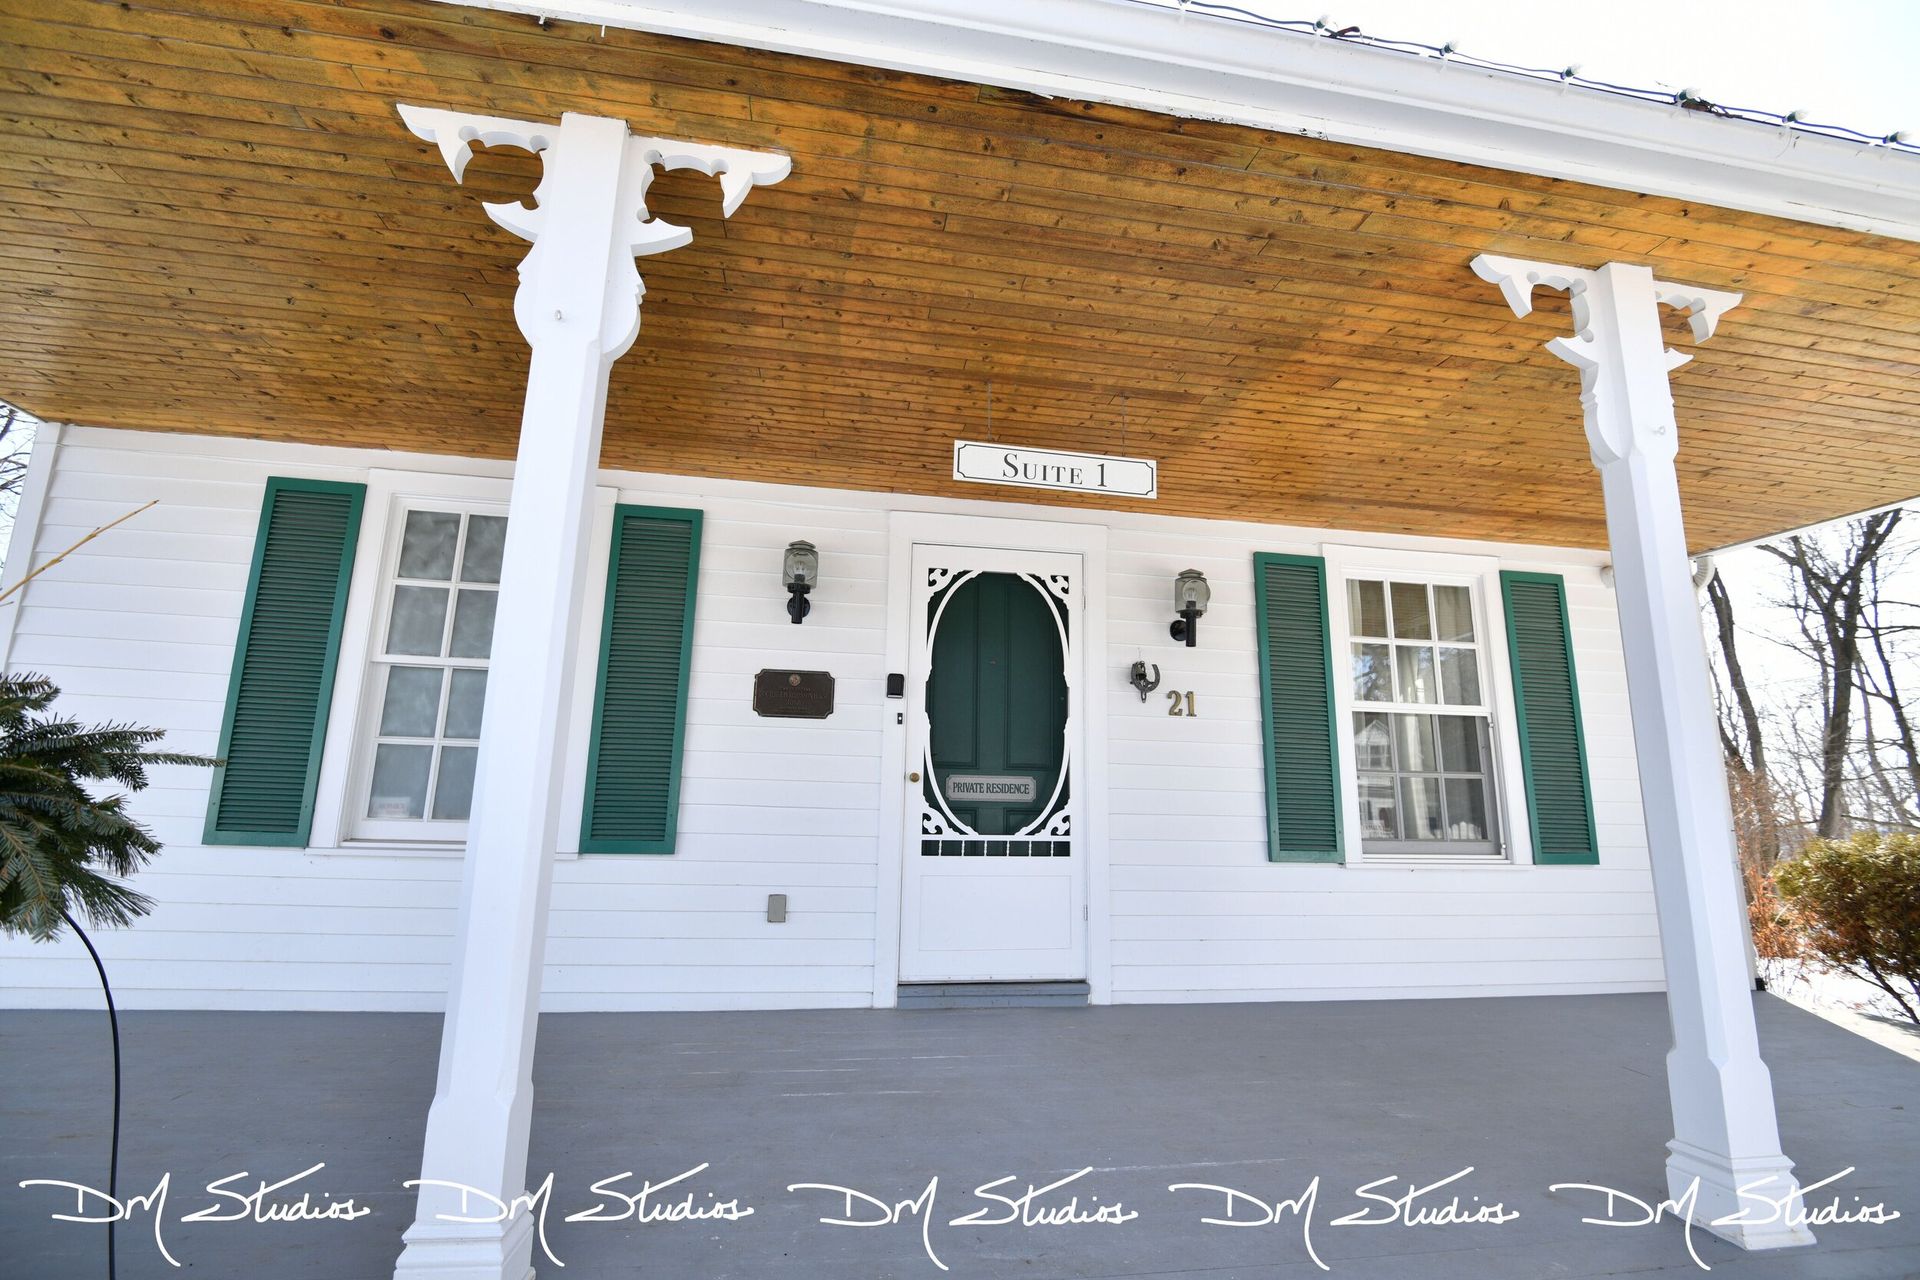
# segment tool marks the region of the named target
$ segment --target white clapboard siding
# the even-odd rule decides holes
[[[1615,608],[1595,554],[1040,507],[1014,502],[962,501],[611,473],[601,479],[623,502],[702,509],[704,529],[676,854],[557,858],[543,999],[549,1010],[837,1007],[872,1003],[876,938],[899,904],[881,900],[881,860],[898,856],[899,833],[882,829],[882,747],[899,704],[885,699],[891,511],[917,511],[1105,524],[1108,534],[1105,742],[1096,751],[1110,816],[1104,889],[1093,902],[1115,1001],[1432,997],[1657,989],[1662,979]],[[1603,861],[1601,867],[1271,865],[1267,860],[1251,555],[1258,550],[1316,555],[1328,541],[1499,556],[1504,566],[1566,575]],[[503,464],[436,457],[76,428],[64,431],[37,530],[19,530],[12,553],[41,563],[94,529],[157,497],[155,509],[89,543],[23,592],[8,644],[10,667],[52,675],[70,715],[160,725],[179,750],[215,750],[263,485],[272,474],[364,482],[374,470],[504,479]],[[443,1003],[458,914],[458,850],[208,848],[200,844],[209,780],[199,770],[161,769],[136,806],[168,848],[136,885],[158,904],[136,928],[97,935],[127,1007],[434,1010]],[[0,939],[0,1002],[32,1006],[91,1006],[99,997],[79,943]],[[837,709],[828,721],[762,720],[749,707],[752,675],[767,667],[830,670]],[[805,626],[790,624],[777,574],[785,544],[803,536],[821,548],[822,583]],[[1190,566],[1208,574],[1214,598],[1194,650],[1169,641],[1171,579]],[[1163,685],[1143,703],[1124,677],[1135,657],[1161,665]],[[576,700],[572,777],[581,777],[590,671]],[[600,583],[591,582],[582,653],[596,646]],[[1168,716],[1170,689],[1193,692],[1198,718]],[[788,895],[788,922],[767,923],[768,894]],[[334,717],[353,716],[345,670]],[[354,590],[366,590],[374,570],[360,564]]]

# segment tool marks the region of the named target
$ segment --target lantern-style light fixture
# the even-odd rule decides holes
[[[808,596],[818,579],[819,556],[816,548],[808,541],[796,540],[786,548],[783,563],[783,581],[790,595],[786,608],[793,624],[800,624],[810,611]]]
[[[1195,569],[1187,569],[1177,575],[1174,585],[1174,605],[1179,617],[1171,624],[1170,633],[1175,640],[1183,641],[1187,647],[1195,647],[1197,640],[1197,621],[1205,613],[1210,601],[1210,587],[1203,573]]]

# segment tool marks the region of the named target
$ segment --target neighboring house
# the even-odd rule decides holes
[[[149,498],[160,504],[31,583],[4,622],[7,665],[50,674],[74,714],[164,726],[174,747],[226,755],[220,772],[171,771],[140,803],[167,851],[138,885],[159,902],[151,920],[101,939],[124,1005],[167,1008],[451,1010],[428,1169],[525,1142],[524,1095],[489,1091],[531,1060],[529,1011],[889,1006],[1003,982],[1050,1001],[1281,1000],[1671,990],[1676,1170],[1728,1204],[1738,1176],[1785,1172],[1754,1040],[1728,818],[1686,557],[1919,492],[1920,155],[1110,0],[959,6],[736,2],[657,8],[580,0],[569,22],[406,0],[372,11],[211,0],[187,13],[101,6],[89,28],[22,19],[9,58],[42,78],[0,164],[22,190],[8,207],[1,392],[44,418],[6,582]],[[97,998],[82,955],[0,942],[8,1003],[68,1007]],[[525,1238],[418,1226],[403,1271],[457,1255],[489,1275]],[[1743,1244],[1796,1243],[1805,1230],[1733,1227]]]

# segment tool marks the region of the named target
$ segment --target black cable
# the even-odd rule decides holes
[[[121,1048],[117,1012],[104,965],[99,954],[88,936],[69,913],[62,907],[62,916],[80,939],[93,960],[105,997],[112,1035],[113,1066],[112,1118],[108,1196],[117,1205],[117,1172],[121,1122]],[[107,1280],[116,1280],[115,1231],[118,1216],[117,1212],[107,1221]]]

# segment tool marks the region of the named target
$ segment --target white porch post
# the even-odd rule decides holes
[[[1740,295],[1662,283],[1644,266],[1615,263],[1593,270],[1483,255],[1472,262],[1479,277],[1498,284],[1517,315],[1527,315],[1536,284],[1570,293],[1577,334],[1548,342],[1548,350],[1580,369],[1586,432],[1602,480],[1673,1035],[1667,1068],[1675,1133],[1666,1163],[1669,1194],[1679,1204],[1698,1179],[1692,1219],[1743,1248],[1760,1249],[1812,1243],[1810,1231],[1776,1220],[1770,1204],[1740,1196],[1741,1188],[1800,1210],[1790,1162],[1781,1152],[1770,1075],[1759,1053],[1746,960],[1743,909],[1730,811],[1676,480],[1676,422],[1667,373],[1690,357],[1665,348],[1658,307],[1669,304],[1688,314],[1696,339],[1704,340]],[[1714,1224],[1744,1210],[1758,1222]]]
[[[751,186],[786,177],[786,157],[630,135],[623,121],[568,113],[558,127],[402,105],[400,112],[415,135],[437,144],[458,181],[476,141],[536,151],[544,163],[535,206],[487,205],[493,220],[534,244],[521,265],[514,315],[532,350],[501,573],[500,596],[464,870],[456,952],[444,1024],[436,1094],[428,1116],[417,1212],[395,1271],[396,1280],[523,1280],[532,1275],[533,1215],[523,1211],[494,1223],[494,1206],[524,1195],[532,1097],[530,1079],[563,770],[564,736],[581,602],[581,579],[610,369],[638,335],[641,282],[632,258],[686,244],[690,232],[648,216],[643,199],[655,164],[721,175],[726,214],[738,207]]]

